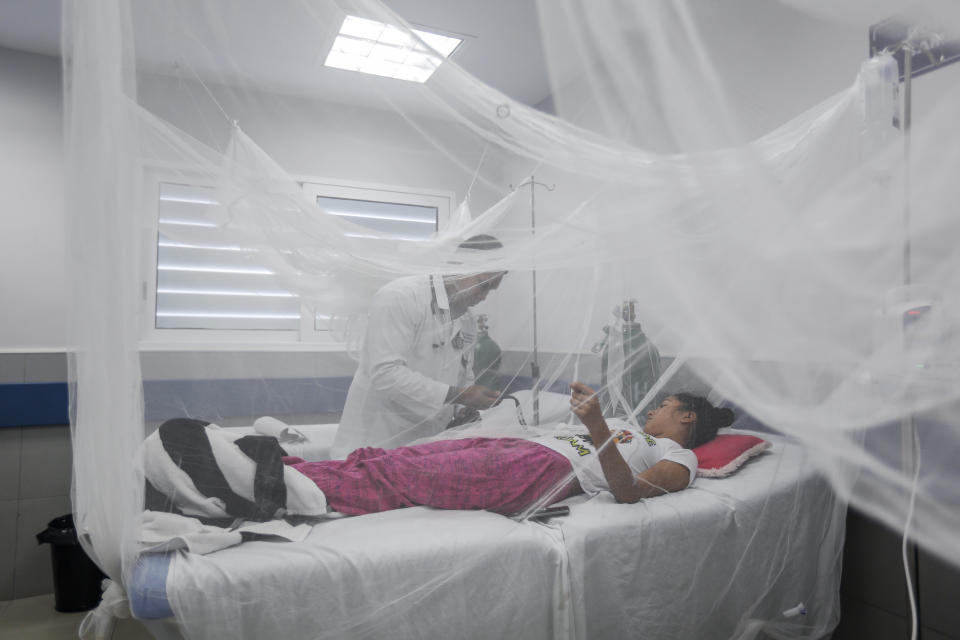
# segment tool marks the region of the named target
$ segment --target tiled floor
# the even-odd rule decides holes
[[[0,640],[76,640],[78,636],[78,628],[86,613],[59,613],[54,610],[54,602],[52,594],[0,602]],[[119,621],[112,636],[112,640],[152,640],[153,637],[138,620],[127,619]]]

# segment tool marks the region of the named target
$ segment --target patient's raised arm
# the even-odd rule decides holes
[[[632,471],[615,444],[607,444],[611,437],[611,433],[603,416],[597,394],[592,388],[581,382],[573,382],[571,386],[571,409],[587,428],[596,449],[603,473],[613,495],[618,502],[632,503],[650,495],[639,491]]]

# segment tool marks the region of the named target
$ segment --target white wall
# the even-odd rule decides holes
[[[0,192],[3,196],[3,232],[0,236],[0,351],[66,350],[67,287],[64,248],[65,244],[61,75],[59,60],[0,48]],[[474,166],[458,166],[392,114],[369,108],[319,104],[303,99],[248,95],[249,101],[234,103],[221,91],[219,97],[244,130],[291,174],[455,192],[455,207],[470,183]],[[228,123],[202,88],[194,86],[192,92],[171,90],[184,83],[171,79],[141,88],[141,100],[197,138],[224,143]],[[459,155],[482,154],[482,145],[449,127],[442,133],[441,145],[456,148]],[[474,187],[474,207],[490,205],[493,196],[479,184]]]
[[[230,128],[228,119],[235,120],[244,132],[292,176],[308,176],[453,191],[462,196],[473,176],[474,166],[458,166],[437,147],[453,149],[459,158],[481,157],[483,145],[476,137],[464,135],[465,131],[430,120],[421,120],[437,138],[435,145],[398,115],[376,105],[364,106],[250,91],[239,92],[213,84],[203,87],[194,81],[152,76],[140,78],[139,99],[146,108],[206,144],[221,148],[226,144]]]
[[[671,69],[699,69],[703,74],[714,73],[732,117],[724,123],[734,123],[738,130],[724,132],[723,142],[745,142],[756,138],[853,83],[860,63],[867,55],[867,24],[860,28],[823,22],[780,3],[763,0],[730,0],[720,3],[695,3],[689,7],[702,47],[703,58],[694,66],[698,51],[684,51],[681,59],[651,60],[649,65],[663,65],[658,69],[649,69],[643,64],[625,63],[635,75],[620,73],[615,59],[606,60],[607,69],[595,69],[590,78],[581,78],[557,90],[554,99],[558,112],[584,127],[637,144],[649,150],[669,153],[677,151],[677,140],[686,141],[686,151],[693,140],[700,140],[695,125],[705,123],[721,105],[693,103],[695,109],[682,118],[683,109],[661,104],[662,93],[648,98],[647,89],[669,87],[676,79],[669,74]],[[621,112],[604,109],[606,102],[615,104],[618,98]],[[653,55],[641,48],[624,54]],[[640,77],[644,86],[632,85]]]
[[[0,48],[0,204],[0,306],[0,351],[63,350],[66,343],[64,298],[66,293],[64,254],[63,183],[61,100],[61,69],[59,60]]]

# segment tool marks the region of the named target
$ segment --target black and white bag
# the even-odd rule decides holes
[[[241,520],[258,522],[293,516],[318,516],[327,513],[327,503],[323,493],[312,480],[282,462],[285,452],[274,437],[233,434],[215,425],[192,419],[180,418],[167,421],[144,441],[142,448],[142,463],[146,480],[146,508],[155,511],[166,511],[218,522]]]

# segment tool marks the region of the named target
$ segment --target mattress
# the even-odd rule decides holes
[[[626,629],[643,629],[643,637],[727,638],[748,631],[743,625],[764,625],[786,637],[821,637],[837,624],[839,572],[838,510],[843,509],[802,448],[785,439],[761,434],[774,442],[772,449],[727,479],[698,478],[688,490],[630,505],[617,504],[608,494],[570,498],[571,515],[544,522],[520,522],[482,511],[444,511],[418,507],[322,523],[301,543],[252,542],[204,556],[181,553],[141,557],[128,592],[134,616],[152,620],[175,613],[190,638],[262,638],[279,633],[323,637],[421,638],[431,637],[593,638],[620,637]],[[810,514],[799,527],[778,527],[779,515],[800,509]],[[781,614],[802,601],[810,613],[798,620]],[[817,573],[822,566],[837,566],[836,573]],[[833,554],[833,564],[821,559]],[[504,599],[503,593],[523,595]]]
[[[554,592],[555,586],[565,584],[563,542],[555,530],[531,523],[517,523],[505,517],[482,511],[441,511],[420,507],[333,521],[316,526],[303,543],[250,542],[207,555],[183,553],[141,556],[128,592],[132,614],[143,619],[162,617],[167,609],[176,615],[188,638],[268,638],[282,632],[285,636],[330,638],[373,637],[398,638],[461,637],[569,637],[570,622],[562,607],[566,594]],[[503,592],[525,593],[521,602],[502,599]],[[482,630],[481,635],[451,633],[451,629]],[[501,606],[477,606],[493,602]]]

